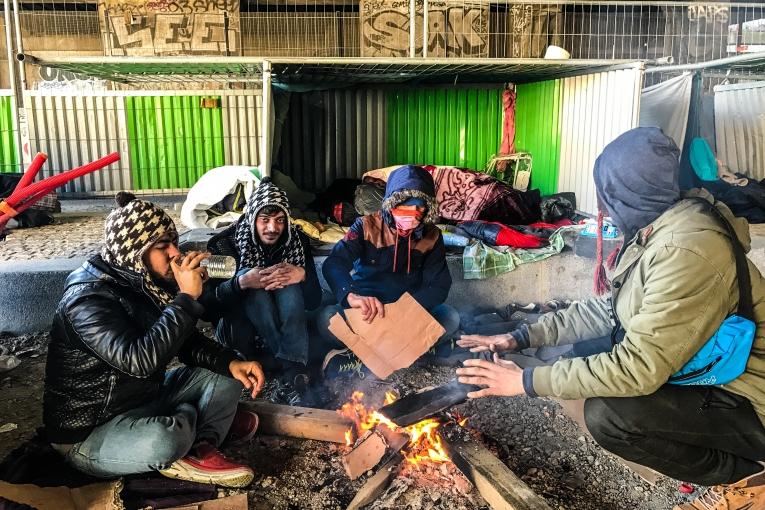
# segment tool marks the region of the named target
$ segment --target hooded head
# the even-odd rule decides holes
[[[658,128],[636,128],[626,132],[607,145],[596,161],[594,167],[594,178],[600,207],[612,218],[627,240],[631,239],[640,229],[650,224],[679,200],[680,194],[678,181],[680,152],[673,140],[667,136]]]
[[[236,241],[241,257],[241,266],[249,268],[264,267],[265,261],[265,250],[278,250],[284,253],[282,260],[302,267],[306,264],[303,249],[295,228],[289,221],[290,210],[289,201],[286,193],[272,182],[269,176],[265,176],[254,190],[245,208],[244,213],[236,226]]]
[[[435,224],[438,220],[439,214],[435,194],[435,185],[431,174],[420,166],[407,165],[399,168],[392,172],[388,177],[385,194],[382,204],[383,217],[388,225],[395,229],[395,224],[390,210],[402,205],[417,205],[424,207],[425,211],[422,220],[423,224]]]
[[[105,238],[102,256],[105,262],[119,269],[130,271],[141,277],[144,289],[158,305],[162,306],[170,302],[174,297],[166,289],[168,283],[173,283],[174,279],[170,264],[174,258],[180,255],[177,248],[178,234],[173,221],[161,208],[150,202],[139,200],[132,194],[125,192],[119,192],[116,197],[117,208],[110,213],[105,222]]]

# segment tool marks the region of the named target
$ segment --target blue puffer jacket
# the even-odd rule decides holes
[[[434,183],[429,173],[418,166],[404,166],[390,174],[381,211],[357,219],[344,239],[337,244],[322,266],[323,274],[339,303],[347,307],[347,295],[352,292],[362,296],[375,296],[384,303],[396,302],[404,292],[409,292],[425,309],[432,309],[446,300],[452,281],[446,262],[444,244],[440,231],[434,224],[438,217]],[[427,203],[427,212],[422,224],[408,237],[398,236],[390,210],[410,198],[421,198]]]

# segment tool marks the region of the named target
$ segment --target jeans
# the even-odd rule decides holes
[[[126,412],[95,428],[85,440],[74,445],[64,458],[68,463],[79,470],[93,476],[107,478],[164,469],[177,460],[185,456],[196,442],[203,439],[217,446],[223,441],[234,418],[242,387],[238,381],[201,368],[182,367],[167,372],[160,395],[156,400],[138,408]]]
[[[222,343],[239,351],[248,359],[255,359],[254,342],[255,335],[260,336],[277,359],[299,363],[305,365],[308,359],[309,338],[307,328],[306,314],[301,286],[297,284],[272,291],[267,291],[260,289],[247,291],[240,307],[219,322],[216,336]]]
[[[585,420],[590,433],[602,447],[625,459],[651,468],[673,478],[702,485],[714,485],[734,483],[761,470],[762,466],[755,461],[765,460],[765,430],[749,400],[716,387],[665,385],[653,394],[639,397],[603,398],[592,398],[585,401]]]
[[[445,333],[440,337],[436,343],[438,345],[450,341],[460,325],[460,316],[456,309],[446,304],[440,304],[428,311],[439,324],[445,329]],[[337,313],[343,314],[343,308],[339,305],[331,305],[320,310],[317,316],[317,324],[318,330],[324,342],[327,351],[332,349],[343,348],[344,344],[329,331],[329,327],[330,319]]]

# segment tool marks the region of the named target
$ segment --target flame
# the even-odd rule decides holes
[[[400,427],[377,411],[369,408],[363,402],[364,394],[358,391],[354,391],[349,402],[345,403],[338,412],[353,421],[354,427],[345,432],[347,446],[353,445],[354,429],[359,437],[367,431],[379,426],[384,426],[394,431],[406,433],[410,438],[405,456],[408,463],[416,466],[426,461],[438,463],[449,462],[450,458],[446,452],[437,430],[441,423],[435,419],[427,419],[406,427]],[[386,392],[384,403],[387,405],[393,402],[398,398],[394,392]]]

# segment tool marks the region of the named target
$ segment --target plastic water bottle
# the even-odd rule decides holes
[[[236,259],[230,256],[220,255],[213,255],[199,262],[201,267],[205,267],[210,278],[228,279],[233,277],[236,273]]]

